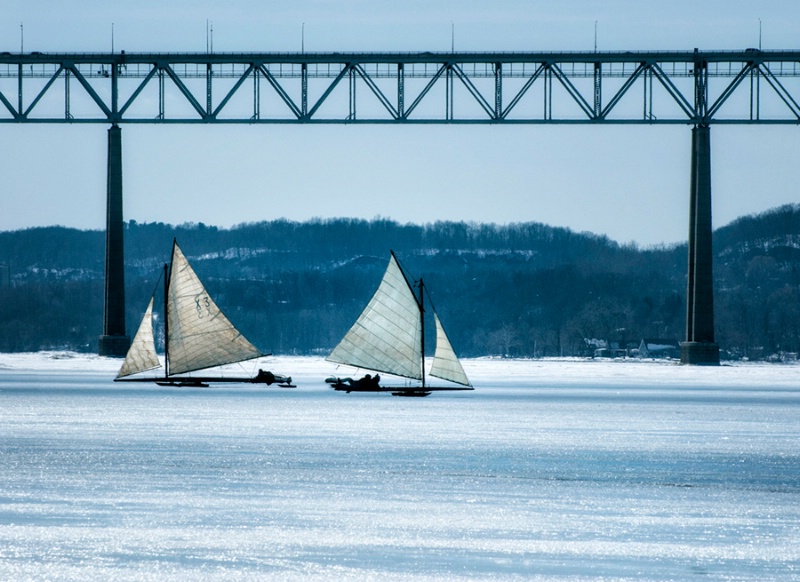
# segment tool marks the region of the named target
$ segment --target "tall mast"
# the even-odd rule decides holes
[[[164,265],[164,311],[165,333],[165,376],[169,376],[169,321],[168,304],[169,282],[169,266],[166,262]],[[173,248],[173,257],[174,255],[174,247]],[[174,245],[177,243],[174,240]]]
[[[419,283],[419,291],[420,295],[419,304],[421,328],[421,337],[422,379],[422,388],[425,388],[425,339],[424,316],[424,287],[423,280],[420,276]]]
[[[164,279],[164,315],[165,337],[165,376],[169,376],[169,319],[167,310],[168,294],[168,265],[166,262],[163,267]]]

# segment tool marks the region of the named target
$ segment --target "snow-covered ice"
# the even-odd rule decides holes
[[[556,360],[465,360],[464,367],[477,389],[473,392],[436,393],[425,399],[396,398],[386,394],[346,394],[330,390],[323,378],[352,373],[318,358],[273,357],[257,365],[294,376],[295,390],[239,385],[194,389],[112,383],[121,360],[54,352],[33,354],[0,354],[0,580],[472,580],[477,579],[800,580],[800,365],[757,364],[687,367],[668,362]]]

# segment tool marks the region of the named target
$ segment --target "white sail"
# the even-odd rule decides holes
[[[231,324],[208,294],[178,246],[174,243],[167,302],[169,375],[178,374],[259,357],[262,353],[254,346]]]
[[[418,303],[393,254],[382,281],[369,303],[355,323],[327,358],[327,360],[353,366],[415,379],[422,379],[422,365],[421,342],[422,326]]]
[[[436,313],[434,311],[434,319],[436,331],[436,346],[432,366],[430,371],[430,375],[464,385],[471,386],[471,385],[457,357]]]
[[[119,378],[146,371],[161,367],[159,360],[156,354],[153,332],[152,314],[153,306],[153,298],[151,298],[141,323],[135,335],[122,366],[117,376]]]

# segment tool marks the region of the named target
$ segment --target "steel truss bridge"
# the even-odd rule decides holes
[[[745,51],[509,53],[112,53],[83,54],[55,53],[0,53],[0,122],[81,123],[438,123],[644,123],[649,124],[800,123],[800,51]]]
[[[689,364],[719,364],[719,350],[714,338],[712,255],[710,125],[718,124],[800,125],[800,50],[692,51],[637,52],[439,53],[61,53],[0,53],[0,123],[109,123],[106,256],[106,286],[104,332],[100,339],[100,353],[123,356],[130,342],[125,329],[121,129],[121,124],[292,124],[630,124],[649,125],[682,124],[692,127],[686,339],[681,345],[681,360]]]

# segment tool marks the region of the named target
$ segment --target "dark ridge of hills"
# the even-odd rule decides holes
[[[685,314],[686,244],[645,248],[619,244],[605,237],[531,222],[505,225],[453,222],[413,225],[384,220],[337,219],[296,222],[285,220],[242,224],[227,230],[202,224],[127,223],[125,229],[128,334],[133,334],[175,238],[219,304],[249,339],[264,349],[276,353],[324,353],[339,340],[376,288],[392,248],[412,276],[424,276],[456,350],[466,356],[493,354],[521,356],[584,355],[592,351],[584,339],[600,339],[632,346],[647,337],[682,340]],[[0,281],[0,351],[18,351],[60,347],[94,352],[102,326],[103,305],[104,232],[45,227],[0,233],[0,265],[7,264],[8,282]],[[743,217],[714,232],[717,338],[724,352],[732,356],[762,357],[800,352],[800,205],[787,205],[756,215]]]

